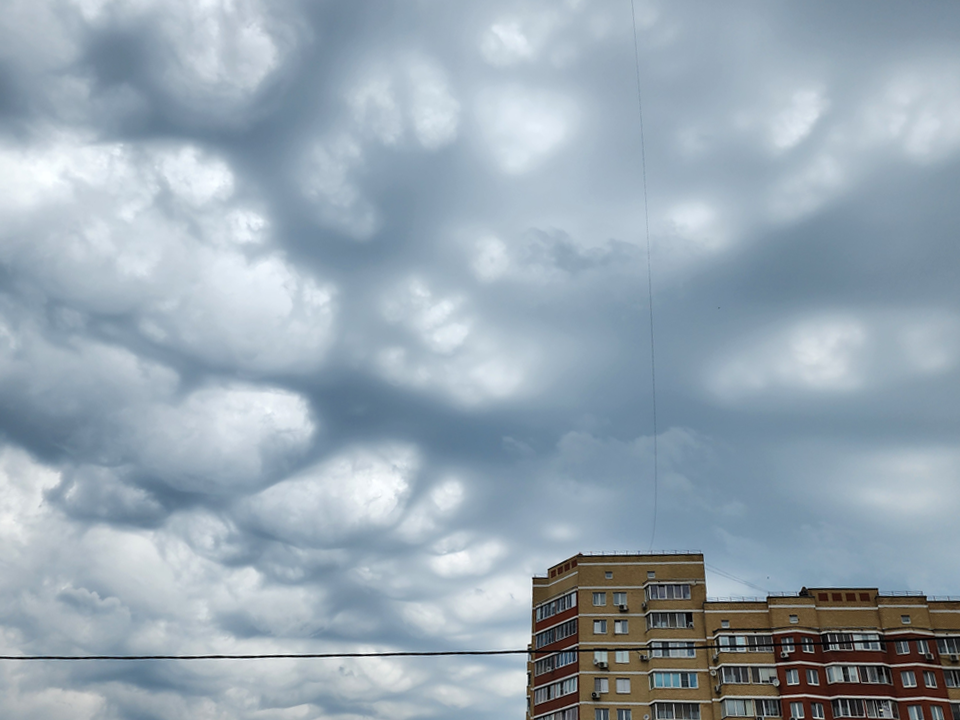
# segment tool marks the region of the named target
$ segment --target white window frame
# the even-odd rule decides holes
[[[628,664],[630,661],[630,652],[627,650],[615,650],[614,653],[614,662],[618,664]]]
[[[922,705],[915,704],[907,705],[908,720],[925,720]]]
[[[628,605],[627,595],[627,591],[614,591],[613,594],[613,606]]]
[[[628,708],[617,708],[617,720],[632,720],[632,710]]]
[[[801,646],[802,652],[807,653],[814,653],[815,651],[814,641],[810,638],[805,636],[801,638]]]
[[[793,701],[789,703],[790,713],[790,719],[801,720],[805,717],[803,703],[798,701]]]
[[[605,693],[609,693],[609,677],[594,677],[594,692],[603,694]]]
[[[790,668],[785,671],[785,679],[787,685],[800,685],[800,679],[799,670],[795,668]]]
[[[811,702],[811,718],[814,720],[825,720],[825,715],[824,704],[820,702]]]
[[[937,688],[936,673],[931,670],[926,670],[922,672],[924,687],[929,688]]]
[[[606,606],[606,592],[593,592],[592,597],[594,607],[601,607]]]
[[[630,694],[631,690],[631,678],[616,678],[615,686],[616,690],[616,694]]]
[[[895,653],[899,655],[905,655],[910,653],[910,645],[909,641],[905,640],[899,640],[894,642],[895,648]]]
[[[915,672],[911,670],[902,670],[900,674],[901,683],[904,688],[915,688],[918,686]]]
[[[593,622],[593,635],[603,635],[607,634],[607,619],[595,619]]]
[[[629,634],[629,621],[625,619],[619,620],[614,620],[614,635],[624,635]]]
[[[815,668],[806,668],[806,676],[807,684],[817,686],[820,684],[819,679],[819,671]]]
[[[944,720],[944,714],[943,709],[940,705],[930,704],[931,718],[933,720]]]
[[[595,720],[609,720],[609,708],[595,708]]]

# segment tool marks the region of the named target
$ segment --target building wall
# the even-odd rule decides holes
[[[622,720],[628,710],[632,720],[662,720],[673,711],[676,720],[718,720],[749,709],[751,717],[779,717],[789,720],[792,712],[802,711],[804,720],[820,720],[813,713],[819,709],[825,720],[835,720],[834,700],[864,700],[863,710],[898,713],[901,720],[912,720],[907,706],[920,706],[923,720],[960,720],[960,659],[938,650],[937,638],[955,637],[960,645],[960,600],[930,600],[919,594],[882,595],[874,588],[814,588],[790,595],[753,599],[708,599],[702,554],[695,553],[651,555],[579,555],[564,561],[533,581],[532,642],[528,678],[528,720],[595,720],[596,710],[607,710],[610,720]],[[875,650],[866,640],[845,650],[846,637],[836,638],[838,647],[827,645],[828,633],[875,634],[881,641]],[[689,585],[689,597],[652,598],[653,587]],[[855,666],[867,678],[890,679],[890,683],[851,682],[850,669],[844,677],[842,666]],[[693,644],[693,651],[675,649],[674,654],[658,652],[655,645],[662,642]],[[537,620],[537,607],[545,608],[549,615]],[[838,706],[837,711],[862,709],[855,701],[852,707]],[[560,639],[544,634],[562,628]],[[828,683],[828,667],[832,677],[845,681]],[[551,668],[552,657],[564,665]],[[550,685],[562,694],[551,697]]]

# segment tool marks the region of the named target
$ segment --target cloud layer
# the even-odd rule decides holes
[[[834,582],[957,594],[960,581],[948,554],[960,475],[956,199],[960,161],[960,66],[953,6],[875,7],[870,22],[843,7],[636,1],[647,189],[644,195],[630,4],[532,1],[368,6],[249,0],[13,0],[0,18],[0,565],[1,654],[326,652],[522,648],[528,640],[529,576],[580,550],[708,549],[713,595],[752,593],[729,575],[778,591]],[[0,716],[14,718],[359,718],[506,717],[524,712],[522,659],[382,659],[274,663],[6,664],[0,667]],[[646,222],[649,222],[656,334],[659,484],[655,509]]]

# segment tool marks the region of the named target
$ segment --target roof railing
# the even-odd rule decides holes
[[[670,556],[677,555],[702,555],[702,550],[659,550],[657,551],[583,551],[580,555],[593,557],[600,556],[627,556],[631,557],[640,556],[647,556],[666,555]]]
[[[878,597],[924,597],[925,593],[922,591],[902,590],[898,591],[890,590],[882,590],[878,591]]]
[[[707,602],[765,602],[766,598],[755,596],[707,596]]]

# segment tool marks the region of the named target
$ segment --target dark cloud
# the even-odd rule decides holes
[[[637,3],[656,334],[659,483],[655,510],[645,222],[630,6],[569,2],[396,4],[55,0],[13,3],[0,20],[0,592],[0,637],[6,653],[183,653],[524,647],[530,575],[581,549],[706,548],[710,564],[772,590],[851,582],[957,593],[947,553],[958,503],[956,194],[960,127],[956,9],[948,5],[860,8],[769,3]],[[13,718],[334,717],[496,717],[523,712],[524,668],[520,659],[380,660],[263,663],[9,666],[0,667],[1,714]],[[719,574],[710,580],[717,595],[755,592]]]

